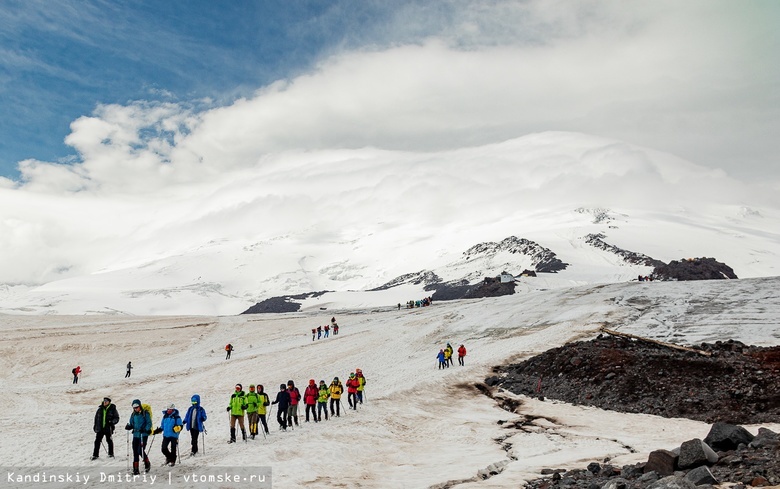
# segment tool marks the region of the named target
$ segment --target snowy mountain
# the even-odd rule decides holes
[[[19,314],[237,314],[256,303],[273,297],[331,291],[302,302],[303,307],[376,307],[428,296],[425,285],[474,283],[504,271],[517,275],[525,269],[552,272],[520,281],[518,291],[626,281],[651,272],[653,263],[709,256],[729,265],[740,278],[780,275],[780,204],[775,194],[666,154],[613,140],[574,133],[541,133],[486,146],[430,153],[389,152],[372,149],[271,154],[246,167],[161,189],[63,192],[0,188],[0,312]]]

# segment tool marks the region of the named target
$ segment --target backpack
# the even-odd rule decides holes
[[[232,350],[232,346],[231,344],[227,344],[225,347],[225,351],[230,351]]]
[[[150,405],[145,403],[144,402],[141,406],[143,411],[144,411],[149,414],[150,420],[152,420],[152,409]],[[153,428],[154,426],[153,420],[151,424]]]

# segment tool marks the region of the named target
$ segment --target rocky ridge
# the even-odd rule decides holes
[[[667,265],[661,261],[640,253],[625,250],[613,245],[609,244],[603,240],[607,237],[602,233],[593,233],[585,236],[585,242],[591,246],[617,255],[627,262],[627,263],[655,267],[661,267]]]

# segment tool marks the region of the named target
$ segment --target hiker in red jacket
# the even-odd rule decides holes
[[[318,418],[316,414],[316,406],[317,400],[319,393],[317,386],[314,379],[310,379],[309,383],[304,392],[304,402],[306,406],[306,416],[305,421],[309,423],[309,415],[310,410],[314,418],[314,422],[318,422]]]
[[[461,344],[458,349],[458,361],[460,366],[464,366],[464,358],[466,355],[466,350],[465,345]]]
[[[295,385],[293,380],[289,380],[287,384],[287,392],[289,393],[290,401],[287,418],[288,426],[292,426],[293,424],[298,427],[298,416],[297,411],[299,402],[301,399],[301,394],[299,390]]]
[[[357,391],[360,383],[355,374],[356,373],[351,373],[346,383],[348,392],[348,402],[351,409],[357,410]]]
[[[78,366],[72,369],[73,379],[73,384],[77,384],[78,382],[78,378],[81,372],[81,370],[80,366]]]

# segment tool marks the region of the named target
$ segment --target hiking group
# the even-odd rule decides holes
[[[339,327],[336,321],[335,317],[332,317],[330,325],[320,326],[315,327],[317,328],[312,328],[312,341],[321,339],[328,338],[331,328],[334,336],[339,334]],[[324,332],[324,337],[322,336]]]
[[[449,368],[453,363],[452,357],[453,355],[453,349],[450,343],[447,343],[445,348],[440,350],[437,355],[438,365],[438,369]],[[464,358],[466,355],[466,350],[465,345],[461,344],[458,349],[458,362],[460,366],[465,366]]]
[[[302,403],[305,407],[305,422],[320,422],[334,416],[341,417],[341,397],[344,392],[344,386],[338,377],[334,377],[329,386],[324,380],[320,380],[318,385],[314,379],[310,379],[302,395],[292,379],[285,384],[281,384],[274,400],[270,404],[268,395],[263,392],[263,386],[259,384],[257,394],[254,390],[254,385],[250,385],[250,394],[244,393],[242,385],[237,383],[228,408],[231,418],[230,444],[236,441],[235,425],[237,420],[242,432],[242,439],[246,441],[247,437],[244,425],[244,410],[249,417],[250,438],[254,439],[258,432],[258,418],[263,427],[265,437],[269,432],[266,417],[267,411],[270,415],[275,405],[277,409],[276,418],[280,430],[284,431],[299,426],[298,406]],[[366,380],[360,368],[349,375],[346,384],[350,409],[357,410],[358,403],[362,404]]]
[[[174,466],[180,458],[178,442],[180,432],[185,428],[191,435],[191,457],[198,453],[198,440],[201,433],[206,434],[204,423],[207,419],[206,411],[200,404],[200,395],[194,394],[191,398],[191,404],[183,420],[172,402],[162,413],[160,424],[155,429],[152,420],[152,410],[150,405],[142,403],[138,398],[131,402],[132,412],[125,427],[128,439],[128,464],[129,460],[130,438],[132,434],[133,468],[133,475],[140,474],[140,464],[143,460],[145,472],[149,472],[151,468],[149,453],[157,434],[162,434],[161,453],[166,457],[165,465]],[[101,445],[103,445],[109,458],[115,457],[112,435],[120,419],[117,409],[109,397],[105,397],[95,413],[93,430],[96,434],[91,460],[98,459]],[[149,435],[152,435],[152,442],[148,441]]]

